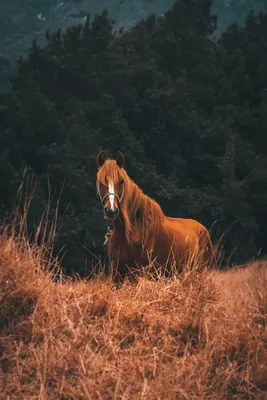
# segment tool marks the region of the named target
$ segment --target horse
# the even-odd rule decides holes
[[[96,158],[98,169],[96,183],[97,193],[102,203],[105,219],[113,224],[113,228],[107,244],[113,270],[116,275],[123,277],[132,272],[137,272],[152,264],[157,266],[157,270],[164,268],[165,273],[176,265],[178,271],[182,271],[184,267],[192,258],[203,264],[210,262],[213,251],[213,246],[209,232],[201,223],[193,219],[177,218],[166,216],[157,202],[145,194],[129,176],[124,168],[124,154],[120,151],[116,159],[107,159],[102,151],[97,154]]]

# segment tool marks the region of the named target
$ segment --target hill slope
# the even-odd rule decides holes
[[[267,394],[267,264],[254,264],[245,268],[223,273],[187,271],[172,280],[152,281],[142,277],[136,284],[125,283],[119,290],[114,291],[109,280],[99,277],[90,281],[66,280],[55,283],[45,268],[41,249],[28,246],[24,239],[9,238],[3,233],[0,238],[0,277],[1,285],[0,306],[1,324],[0,341],[2,372],[1,380],[2,396],[11,399],[109,399],[114,398],[133,399],[248,399],[265,399]]]
[[[62,1],[58,0],[11,0],[13,1],[0,3],[0,87],[6,85],[8,76],[14,65],[16,58],[22,55],[26,55],[28,49],[31,44],[34,37],[40,42],[45,42],[45,30],[55,31],[59,29],[63,30],[76,23],[81,23],[89,12],[92,17],[97,13],[101,13],[105,7],[107,8],[111,17],[116,19],[117,27],[123,26],[128,28],[140,20],[147,17],[152,14],[160,15],[167,11],[173,4],[175,0],[165,0],[164,2],[159,0],[103,0],[99,1],[93,0],[66,0]],[[260,10],[267,11],[267,5],[266,0],[247,0],[243,1],[237,0],[214,0],[212,10],[218,17],[218,33],[225,29],[233,22],[242,23],[252,8],[256,13]]]

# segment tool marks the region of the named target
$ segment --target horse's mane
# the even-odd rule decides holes
[[[159,224],[163,221],[164,215],[162,210],[158,203],[143,193],[143,192],[138,186],[128,175],[124,168],[118,167],[115,160],[109,160],[109,158],[99,170],[97,176],[98,181],[107,184],[107,177],[116,182],[122,179],[124,180],[124,193],[121,205],[121,209],[123,220],[125,227],[125,233],[127,241],[131,246],[134,241],[134,233],[136,229],[140,231],[142,248],[144,249],[147,245],[149,240],[153,240]]]

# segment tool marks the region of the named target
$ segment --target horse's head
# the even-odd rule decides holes
[[[105,218],[113,220],[117,218],[119,214],[121,202],[122,202],[124,193],[124,187],[126,174],[123,168],[124,158],[123,154],[120,151],[116,160],[106,159],[102,150],[97,156],[97,164],[99,168],[97,175],[97,191],[103,206]]]

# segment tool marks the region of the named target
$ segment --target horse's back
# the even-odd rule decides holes
[[[203,260],[206,262],[210,260],[212,256],[213,252],[213,247],[209,232],[205,226],[196,220],[187,218],[180,218],[166,217],[165,225],[177,243],[177,246],[181,245],[182,247],[186,244],[188,244],[188,248],[195,253],[195,252],[202,253]]]
[[[190,233],[197,236],[201,233],[205,233],[209,234],[205,226],[196,220],[187,218],[180,218],[166,217],[166,225],[170,227],[170,229],[173,229],[182,233],[186,234]]]

